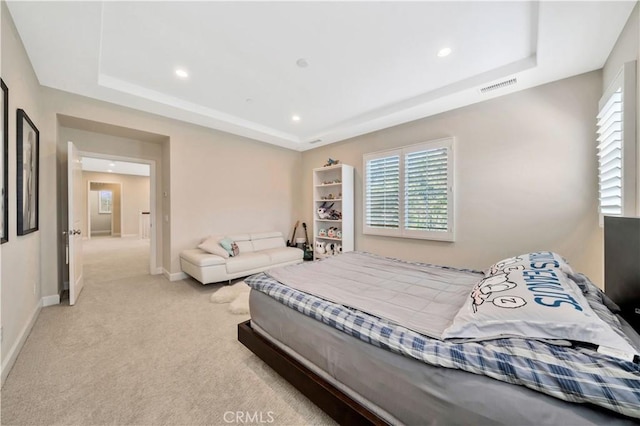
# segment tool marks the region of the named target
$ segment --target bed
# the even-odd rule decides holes
[[[459,316],[444,318],[442,327],[420,329],[423,322],[437,323],[443,316],[431,316],[443,304],[469,304],[472,311],[485,310],[486,288],[472,284],[485,281],[492,274],[529,274],[515,261],[499,262],[484,272],[405,262],[358,252],[339,256],[349,269],[342,271],[337,260],[326,260],[256,275],[245,280],[252,288],[250,297],[251,321],[238,325],[238,339],[341,424],[604,424],[635,424],[640,416],[640,369],[636,362],[596,353],[593,346],[560,339],[536,339],[531,341],[515,336],[495,339],[443,338],[440,334],[445,326],[449,331]],[[418,296],[405,302],[411,308],[404,319],[396,318],[397,307],[381,315],[376,309],[379,301],[360,296],[368,293],[379,295],[380,289],[368,289],[364,283],[352,296],[339,294],[344,284],[337,283],[327,294],[317,290],[323,273],[346,277],[366,275],[361,267],[368,271],[380,267],[372,276],[383,276],[389,261],[402,272],[393,271],[381,284],[385,290],[400,275],[400,282],[410,281],[409,294],[425,286],[413,284],[422,279],[423,270],[431,275],[424,285],[430,287],[434,276],[455,289],[444,297],[441,291],[428,303],[416,303]],[[580,290],[585,298],[564,296],[563,303],[571,298],[596,307],[593,312],[609,321],[615,316],[601,303],[603,295],[585,277],[566,269],[556,260],[556,269],[549,269],[549,262],[544,262],[544,269],[572,279],[570,285]],[[619,326],[615,332],[635,349],[640,347],[640,337],[626,322],[614,319]],[[560,375],[566,375],[553,383],[558,389],[543,389],[548,377]],[[401,322],[407,319],[420,318],[407,329]],[[384,298],[395,300],[405,296],[385,292]],[[588,374],[579,371],[583,364],[594,367]],[[511,286],[508,300],[516,300]],[[346,303],[333,299],[347,297]],[[377,315],[366,312],[369,306]],[[563,363],[549,362],[563,358]]]

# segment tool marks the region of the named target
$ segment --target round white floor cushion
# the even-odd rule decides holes
[[[249,314],[249,292],[243,292],[238,295],[234,301],[230,303],[229,307],[229,311],[234,314]]]
[[[236,299],[239,294],[243,293],[247,293],[250,291],[250,287],[243,281],[241,281],[232,285],[226,285],[222,287],[212,294],[210,300],[213,303],[227,303],[231,302]]]

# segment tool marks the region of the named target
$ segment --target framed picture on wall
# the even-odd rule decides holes
[[[0,151],[0,178],[1,182],[0,187],[0,205],[1,209],[0,214],[0,243],[4,243],[8,241],[8,88],[1,78],[0,83],[2,94],[2,99],[0,102]]]
[[[39,176],[39,132],[24,110],[18,108],[17,113],[17,229],[17,235],[25,235],[37,231],[39,220],[38,214]]]

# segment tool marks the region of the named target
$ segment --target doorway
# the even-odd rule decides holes
[[[156,259],[156,232],[151,232],[155,222],[155,194],[156,188],[155,161],[81,151],[83,178],[85,185],[85,193],[82,202],[85,206],[84,231],[84,245],[88,254],[83,262],[86,266],[102,264],[110,258],[118,259],[111,269],[105,264],[100,268],[122,274],[129,270],[139,274],[142,269],[137,263],[143,258],[145,263],[144,270],[145,274],[157,274]],[[118,257],[130,250],[131,256]],[[126,261],[130,266],[126,268],[119,267]]]

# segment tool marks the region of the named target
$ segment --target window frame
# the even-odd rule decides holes
[[[604,92],[598,104],[598,117],[607,103],[617,91],[621,89],[622,99],[622,162],[622,168],[621,214],[603,214],[600,196],[601,175],[600,170],[599,155],[596,155],[598,188],[597,193],[597,203],[600,227],[603,226],[604,216],[634,216],[640,211],[638,190],[640,182],[638,182],[638,160],[636,120],[636,60],[625,63]],[[600,144],[596,138],[596,146]]]
[[[362,230],[364,235],[374,235],[400,238],[417,239],[451,242],[455,241],[455,163],[454,159],[455,143],[455,137],[447,137],[393,149],[363,154],[363,173]],[[447,148],[447,231],[405,229],[405,211],[406,207],[405,196],[405,169],[406,155],[417,152],[439,149]],[[384,228],[367,226],[367,163],[372,160],[394,156],[398,155],[400,159],[399,164],[399,228]]]

